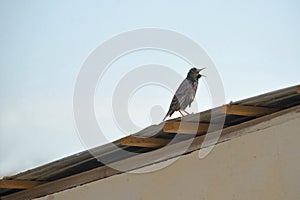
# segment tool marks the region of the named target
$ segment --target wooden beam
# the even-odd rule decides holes
[[[193,134],[198,134],[207,132],[209,125],[210,124],[204,123],[198,123],[188,122],[172,121],[168,121],[166,122],[165,123],[163,129],[164,132],[169,133],[174,133]]]
[[[0,180],[0,188],[13,189],[26,189],[34,187],[43,183],[45,182],[36,181],[22,180],[2,180],[4,179]]]
[[[158,138],[146,138],[133,136],[129,136],[121,139],[121,144],[125,146],[145,147],[152,148],[158,148],[164,146],[170,142],[170,140]]]
[[[296,89],[299,94],[300,92],[300,85],[296,86]]]
[[[234,115],[247,116],[255,117],[270,114],[275,112],[279,110],[277,109],[261,107],[251,106],[240,105],[228,104],[229,105],[224,105],[222,108],[223,113]]]

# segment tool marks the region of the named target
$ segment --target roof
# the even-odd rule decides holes
[[[91,182],[121,173],[123,172],[110,167],[97,160],[97,158],[108,163],[118,167],[122,166],[127,171],[140,168],[155,163],[160,162],[192,152],[200,149],[206,135],[212,134],[216,130],[208,131],[210,121],[216,124],[225,116],[224,126],[221,137],[218,142],[226,141],[226,135],[234,131],[266,121],[300,107],[300,85],[298,85],[235,102],[219,107],[199,113],[189,115],[182,118],[178,118],[167,121],[157,125],[150,126],[130,136],[122,138],[112,143],[97,147],[88,151],[85,151],[13,176],[7,177],[0,181],[0,193],[1,199],[18,199],[35,198]],[[182,152],[178,149],[188,144],[190,146]],[[166,148],[161,148],[168,144],[177,135],[176,141],[172,141]],[[124,153],[124,150],[140,154],[132,154]],[[218,113],[213,116],[212,113]]]

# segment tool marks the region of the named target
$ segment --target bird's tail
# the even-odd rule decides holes
[[[167,119],[168,113],[163,119],[162,121],[165,121],[166,117]]]
[[[174,112],[173,113],[171,109],[170,108],[166,115],[163,119],[164,122],[165,120],[168,116],[171,116]]]

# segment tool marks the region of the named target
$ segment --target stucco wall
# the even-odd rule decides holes
[[[201,160],[198,157],[198,151],[183,156],[173,164],[161,170],[155,172],[144,174],[123,174],[114,176],[75,188],[40,198],[40,200],[51,199],[140,199],[207,199],[211,200],[218,199],[252,199],[270,199],[275,200],[290,199],[300,199],[300,120],[299,113],[293,113],[294,117],[282,116],[280,120],[275,121],[276,123],[268,128],[253,132],[217,145],[211,153],[205,158]]]

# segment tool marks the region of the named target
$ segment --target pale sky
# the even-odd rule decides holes
[[[78,1],[69,0],[59,1],[47,0],[43,1],[33,0],[24,1],[0,0],[0,7],[0,112],[0,177],[17,173],[84,150],[84,146],[77,135],[73,115],[72,100],[75,81],[82,65],[92,51],[105,41],[118,34],[138,28],[153,27],[172,30],[187,36],[204,48],[214,63],[222,79],[227,102],[242,99],[293,85],[299,84],[300,64],[299,54],[300,50],[300,2],[295,0],[285,1],[232,1],[213,0],[207,1]],[[114,75],[113,71],[118,65],[123,66],[122,73],[130,71],[137,65],[154,62],[168,65],[184,77],[191,66],[174,56],[160,52],[149,51],[130,55],[119,60],[107,75],[99,84],[98,89],[105,85],[104,92],[98,91],[95,97],[96,101],[100,98],[106,99],[106,105],[95,105],[95,110],[98,120],[107,122],[106,133],[112,140],[122,137],[127,133],[122,133],[113,123],[112,115],[108,114],[103,118],[99,117],[98,112],[111,104],[109,96],[113,88],[108,87],[111,80],[117,82],[121,78]],[[129,106],[129,112],[134,122],[142,128],[152,124],[149,114],[151,106],[159,104],[167,111],[172,95],[171,93],[160,88],[150,87],[142,90],[134,95]],[[209,108],[209,100],[206,96],[204,84],[199,86],[197,98],[203,100],[203,104],[199,103],[200,111]],[[105,142],[99,140],[99,145]]]

